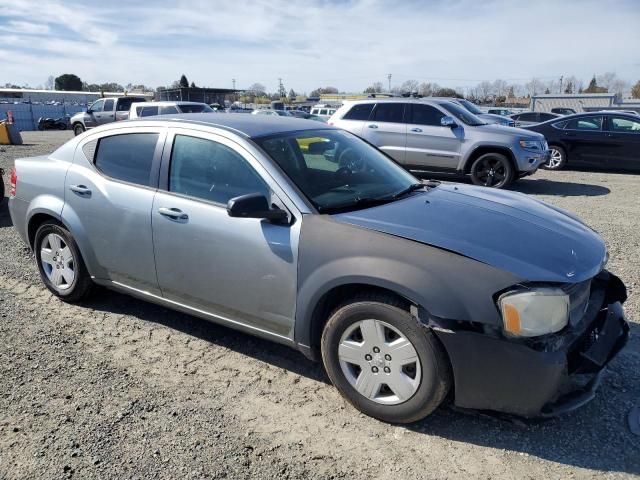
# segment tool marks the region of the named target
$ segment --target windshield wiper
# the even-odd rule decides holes
[[[394,199],[390,197],[380,198],[365,197],[361,198],[359,197],[354,200],[343,204],[322,206],[317,207],[318,211],[322,213],[336,212],[346,210],[364,208],[379,205],[393,201]]]
[[[426,186],[422,183],[413,183],[404,189],[396,193],[389,197],[385,197],[394,200],[398,199],[412,192],[425,187]]]

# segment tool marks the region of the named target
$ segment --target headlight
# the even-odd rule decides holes
[[[566,326],[569,318],[570,304],[569,296],[559,288],[540,288],[531,290],[505,294],[500,297],[499,302],[505,332],[513,336],[532,337],[557,332]]]
[[[521,147],[525,149],[539,151],[542,149],[541,146],[541,142],[540,142],[536,140],[519,140],[519,143]]]

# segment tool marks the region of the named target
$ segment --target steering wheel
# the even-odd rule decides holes
[[[337,172],[344,168],[348,169],[352,173],[354,171],[361,170],[364,162],[360,156],[356,152],[352,147],[348,147],[338,156],[338,163],[340,167]]]
[[[335,171],[333,175],[338,178],[343,178],[352,175],[352,171],[349,167],[343,166],[341,167],[340,167]]]

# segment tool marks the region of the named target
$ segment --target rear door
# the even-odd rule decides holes
[[[102,111],[94,113],[97,125],[101,125],[115,121],[115,99],[110,98],[104,100]]]
[[[566,124],[562,132],[562,136],[563,142],[567,149],[568,160],[571,164],[578,163],[590,166],[606,167],[610,149],[610,139],[607,137],[603,128],[604,120],[604,115],[591,115],[571,118]]]
[[[432,105],[414,103],[405,106],[408,123],[406,129],[406,153],[405,162],[408,166],[419,168],[426,167],[441,170],[455,170],[459,164],[461,139],[455,133],[461,134],[455,129],[441,126],[440,119],[446,115]]]
[[[365,124],[361,134],[364,139],[375,145],[400,163],[405,163],[406,156],[405,155],[407,131],[407,127],[404,117],[405,103],[395,102],[377,102],[369,119]]]
[[[156,191],[158,171],[165,134],[164,129],[135,127],[97,135],[91,135],[80,143],[66,177],[64,217],[74,224],[74,234],[85,247],[83,251],[92,274],[98,279],[109,280],[128,287],[159,294],[155,269],[151,225],[151,209]]]
[[[631,170],[640,170],[640,118],[637,120],[626,116],[608,115],[607,122],[606,135],[610,150],[608,156],[609,160],[607,164],[613,168],[617,168]]]

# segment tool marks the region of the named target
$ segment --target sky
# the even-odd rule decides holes
[[[256,81],[276,92],[280,77],[287,91],[308,92],[320,86],[334,86],[343,91],[359,92],[377,80],[387,86],[387,74],[392,74],[392,87],[410,79],[434,82],[446,87],[470,87],[484,80],[504,79],[510,83],[525,83],[533,77],[546,80],[574,75],[586,82],[595,74],[613,72],[628,82],[640,81],[640,0],[332,0],[262,0],[244,1],[192,0],[150,1],[0,0],[0,83],[43,85],[48,77],[72,72],[88,83],[144,84],[153,88],[177,81],[182,73],[199,86],[231,88],[234,77],[238,88],[247,88]]]

